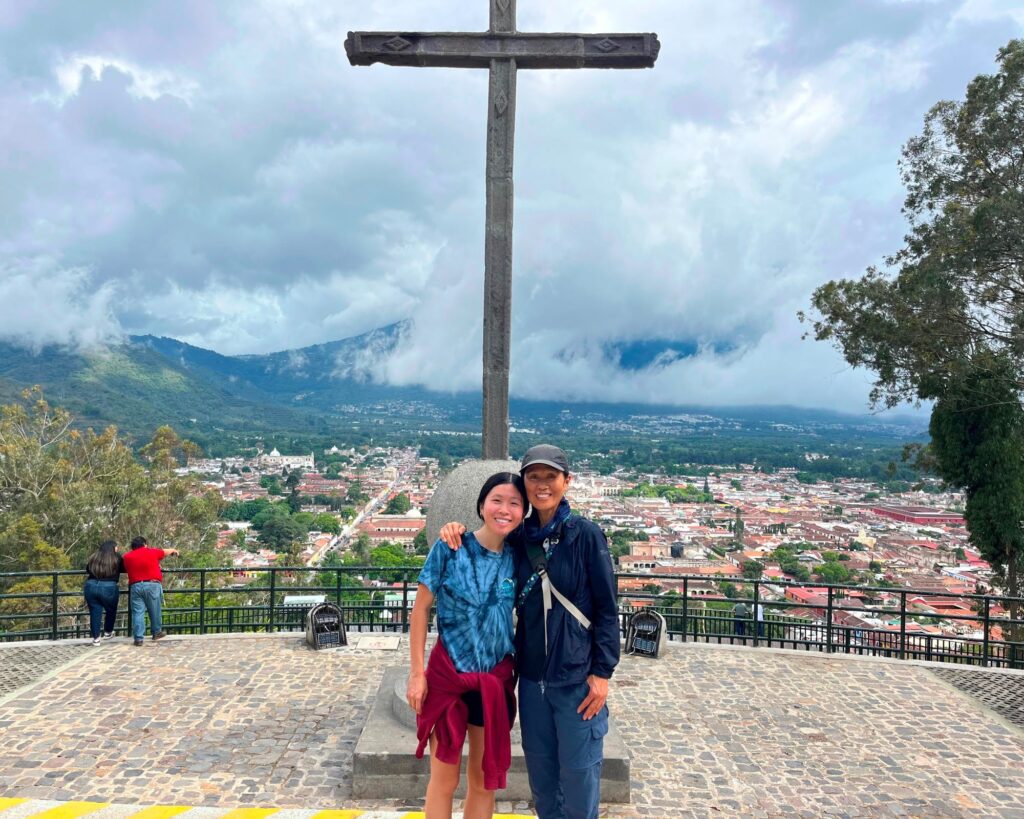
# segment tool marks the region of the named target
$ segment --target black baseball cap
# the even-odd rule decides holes
[[[565,473],[569,473],[569,464],[567,456],[563,450],[555,446],[547,444],[540,444],[528,449],[522,458],[520,464],[520,471],[524,472],[528,467],[535,465],[547,465]]]

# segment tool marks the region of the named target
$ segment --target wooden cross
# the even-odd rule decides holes
[[[513,183],[516,69],[652,68],[661,47],[656,34],[614,34],[518,33],[515,28],[515,0],[490,0],[490,29],[481,33],[349,32],[345,45],[350,64],[365,67],[374,63],[402,66],[490,69],[487,132],[483,355],[483,459],[508,459],[508,379],[509,375],[512,267]]]

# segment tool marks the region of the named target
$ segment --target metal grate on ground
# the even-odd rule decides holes
[[[38,680],[47,674],[56,670],[94,648],[88,644],[56,645],[36,645],[28,646],[0,646],[0,699]]]
[[[931,668],[931,673],[980,702],[1016,726],[1024,729],[1024,675],[1001,672],[997,670],[942,668]]]

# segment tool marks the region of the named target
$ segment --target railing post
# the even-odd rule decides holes
[[[758,619],[759,593],[759,582],[754,580],[753,587],[753,647],[758,647],[760,634],[759,634],[761,625]]]
[[[983,667],[989,667],[990,637],[989,633],[990,627],[990,598],[986,595],[983,602],[983,650],[982,663]]]
[[[682,633],[682,641],[686,643],[687,637],[688,615],[688,602],[689,598],[688,589],[688,579],[684,578],[683,595]]]
[[[826,653],[833,653],[833,632],[832,628],[834,597],[834,587],[829,584],[827,593],[826,626]]]
[[[270,577],[269,617],[267,628],[267,633],[273,633],[274,629],[275,596],[276,594],[276,569],[273,567],[269,567]]]
[[[206,611],[205,607],[206,585],[206,574],[205,569],[200,569],[200,634],[206,634]]]
[[[904,590],[900,595],[901,600],[900,607],[900,659],[906,659],[906,625],[907,621],[906,598],[906,593]]]
[[[57,572],[52,572],[51,597],[51,639],[57,641],[59,636],[58,619],[58,602],[59,580]]]
[[[403,586],[402,619],[402,634],[407,633],[408,629],[408,574],[404,572],[402,576]]]
[[[234,614],[235,610],[233,606],[228,609],[228,633],[234,633]]]
[[[336,568],[335,571],[336,576],[335,581],[335,587],[336,603],[340,608],[341,604],[342,584],[342,574],[340,569]]]

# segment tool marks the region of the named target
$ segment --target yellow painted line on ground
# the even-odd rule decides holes
[[[110,802],[71,801],[33,813],[31,804],[21,810],[29,810],[28,819],[75,819],[111,806]],[[425,813],[418,811],[384,811],[361,809],[328,809],[317,811],[309,811],[308,819],[358,819],[367,815],[392,817],[396,819],[425,819]],[[193,806],[150,806],[140,808],[127,814],[127,819],[168,819],[192,810]],[[282,810],[293,811],[297,809],[266,808],[215,809],[224,811],[215,819],[264,819]],[[16,806],[37,801],[26,798],[0,797],[0,813]],[[494,814],[493,819],[533,819],[532,815],[514,814]],[[126,809],[130,806],[114,805],[115,808]]]
[[[110,803],[102,802],[71,801],[58,806],[32,815],[32,819],[73,819],[99,810],[109,806]]]
[[[218,819],[262,819],[275,813],[281,809],[275,808],[239,808],[230,810],[218,817]]]
[[[131,819],[167,819],[181,813],[191,810],[192,806],[152,806],[143,809],[135,813],[131,814]]]

